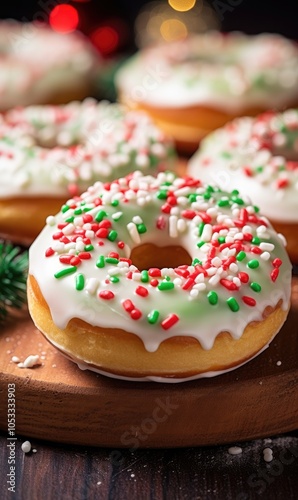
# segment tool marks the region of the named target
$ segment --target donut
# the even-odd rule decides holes
[[[15,106],[37,104],[58,104],[68,102],[75,99],[82,99],[88,96],[92,90],[96,74],[101,64],[100,59],[95,50],[86,38],[81,33],[77,32],[66,34],[57,33],[45,24],[31,23],[23,23],[11,20],[0,21],[0,48],[1,58],[0,67],[1,73],[0,96],[0,110],[4,111]]]
[[[149,117],[143,113],[127,110],[122,106],[105,102],[98,103],[90,98],[81,103],[75,102],[62,106],[30,106],[26,108],[16,108],[8,112],[0,125],[0,233],[21,236],[31,239],[37,236],[44,226],[47,215],[58,212],[65,199],[71,195],[80,193],[97,180],[106,182],[137,169],[149,174],[174,165],[174,152],[172,142],[154,125]]]
[[[260,207],[264,215],[269,218],[277,232],[283,233],[287,241],[287,250],[293,262],[298,262],[298,109],[291,109],[283,113],[269,112],[262,114],[255,118],[245,117],[233,121],[221,129],[214,132],[202,141],[200,149],[189,161],[188,168],[190,175],[199,175],[204,181],[218,184],[223,189],[231,190],[237,187]]]
[[[295,43],[277,34],[264,34],[250,36],[237,32],[227,34],[211,31],[204,34],[193,35],[186,39],[159,46],[150,47],[139,52],[120,68],[116,80],[120,100],[131,107],[144,110],[150,114],[162,128],[176,140],[178,150],[183,153],[193,153],[197,149],[199,141],[210,132],[237,117],[244,116],[254,116],[263,112],[270,108],[281,110],[298,105],[298,49]]]
[[[235,190],[230,193],[204,184],[192,177],[177,177],[171,172],[163,172],[154,177],[137,171],[108,185],[97,182],[83,194],[66,202],[58,215],[49,217],[46,226],[30,248],[29,257],[28,297],[29,311],[36,326],[53,345],[81,367],[117,378],[174,382],[216,375],[238,367],[254,357],[268,345],[285,321],[289,307],[291,268],[282,237],[278,236],[264,217]]]

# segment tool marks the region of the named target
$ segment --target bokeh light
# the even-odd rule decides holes
[[[168,0],[169,5],[175,10],[181,12],[185,12],[191,9],[195,6],[196,2],[196,0]]]
[[[162,22],[160,29],[161,34],[164,40],[168,42],[173,41],[184,38],[187,36],[188,32],[186,25],[181,21],[177,19],[173,18],[175,19],[168,19]]]
[[[64,33],[68,33],[74,31],[78,27],[79,21],[79,16],[76,8],[70,5],[64,4],[59,4],[52,10],[49,17],[49,21],[51,28],[57,32]]]
[[[119,44],[119,35],[116,29],[112,26],[106,25],[102,25],[97,28],[91,33],[90,37],[92,42],[96,47],[102,55],[108,55],[114,52],[117,48]]]

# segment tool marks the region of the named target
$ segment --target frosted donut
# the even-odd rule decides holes
[[[121,68],[117,76],[117,84],[121,101],[132,107],[147,111],[165,131],[173,136],[181,152],[194,152],[201,138],[210,132],[236,117],[245,115],[254,116],[270,108],[284,109],[298,104],[298,49],[295,43],[275,34],[265,34],[250,36],[236,32],[225,35],[213,31],[161,46],[156,46],[139,52]]]
[[[283,241],[262,216],[235,191],[227,193],[203,184],[197,179],[176,177],[172,172],[160,173],[157,178],[136,172],[107,185],[98,182],[80,197],[67,201],[57,216],[48,218],[46,226],[30,248],[28,290],[29,310],[36,326],[54,346],[80,366],[114,377],[140,380],[179,381],[215,375],[236,368],[254,357],[267,346],[285,321],[289,307],[291,268]]]
[[[298,110],[288,110],[281,114],[270,112],[261,115],[256,118],[245,117],[234,121],[211,134],[203,141],[200,148],[190,161],[188,170],[191,175],[197,175],[205,181],[218,184],[222,189],[232,190],[237,187],[261,208],[263,214],[269,218],[277,232],[282,232],[287,240],[287,249],[292,260],[298,263]]]
[[[94,49],[87,39],[80,33],[61,34],[55,32],[45,25],[30,23],[21,23],[11,20],[0,22],[0,110],[5,110],[18,105],[65,103],[75,99],[81,99],[89,95],[92,90],[96,72],[100,64],[99,59]]]
[[[119,176],[126,175],[137,168],[145,173],[154,173],[160,169],[173,166],[174,154],[172,144],[144,113],[128,111],[119,105],[105,102],[98,103],[92,99],[87,99],[81,103],[75,102],[62,106],[33,106],[25,108],[17,108],[8,112],[0,125],[0,232],[8,234],[36,237],[45,224],[46,215],[57,212],[68,196],[81,193],[97,180],[110,181]]]

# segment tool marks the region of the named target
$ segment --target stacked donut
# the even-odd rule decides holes
[[[62,204],[69,195],[79,194],[96,180],[108,181],[137,169],[147,173],[158,171],[173,165],[174,155],[172,144],[145,114],[137,112],[127,112],[121,105],[104,102],[98,103],[91,98],[80,103],[74,102],[64,106],[35,106],[13,109],[6,114],[0,125],[0,232],[11,235],[19,235],[34,238],[43,227],[48,214],[57,212]]]
[[[255,118],[246,117],[238,119],[209,135],[202,143],[200,148],[190,161],[188,170],[191,175],[197,175],[205,181],[214,183],[224,189],[230,190],[238,188],[249,196],[260,207],[262,211],[271,221],[276,230],[285,234],[288,243],[287,248],[292,261],[298,263],[298,239],[297,235],[298,225],[298,110],[291,109],[283,113],[267,112]]]
[[[202,137],[236,117],[245,115],[254,116],[272,107],[281,110],[298,104],[298,49],[296,44],[277,34],[265,34],[250,36],[239,33],[222,34],[218,32],[208,32],[161,46],[151,47],[139,52],[121,68],[116,79],[121,100],[129,106],[147,111],[165,131],[173,136],[180,151],[189,153],[195,151]]]
[[[48,217],[47,225],[31,247],[28,292],[30,312],[37,327],[51,343],[82,368],[88,368],[114,377],[143,380],[178,381],[214,375],[233,369],[251,359],[264,349],[279,330],[286,318],[289,307],[291,268],[283,243],[266,219],[259,214],[256,208],[236,191],[225,192],[202,183],[198,179],[177,177],[172,173],[162,173],[155,177],[135,173],[105,185],[98,182],[79,197],[69,199],[56,217]]]
[[[46,25],[34,23],[21,23],[11,20],[0,22],[0,52],[1,56],[0,67],[0,110],[6,110],[18,105],[65,103],[75,99],[81,99],[88,96],[92,90],[96,72],[101,64],[99,59],[89,41],[80,33],[61,34],[53,31]]]

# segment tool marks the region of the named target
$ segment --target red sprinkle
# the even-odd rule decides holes
[[[194,279],[190,278],[188,278],[185,282],[183,286],[182,287],[183,290],[187,290],[193,286],[194,284]]]
[[[79,258],[83,260],[86,260],[91,259],[91,254],[88,252],[80,252],[78,255]]]
[[[159,282],[157,279],[153,279],[151,280],[150,281],[150,285],[154,287],[158,286]]]
[[[174,326],[179,320],[179,317],[175,314],[171,314],[161,322],[161,325],[164,330],[167,330]]]
[[[46,250],[45,255],[46,257],[50,257],[50,256],[54,255],[55,251],[50,247]]]
[[[246,176],[252,177],[253,175],[252,169],[249,167],[244,167],[243,169]]]
[[[243,272],[239,272],[238,275],[238,277],[242,283],[247,283],[249,280],[249,275],[247,273]]]
[[[149,292],[148,291],[145,287],[142,286],[138,286],[135,291],[139,296],[144,297],[148,296]]]
[[[106,228],[102,228],[100,229],[96,232],[96,236],[99,238],[105,238],[107,237],[109,233],[107,229]]]
[[[71,265],[76,266],[80,265],[81,263],[81,261],[79,257],[77,256],[73,256],[70,262]]]
[[[149,276],[152,277],[160,277],[161,275],[161,270],[158,268],[150,268],[148,271]]]
[[[197,215],[195,211],[193,210],[185,210],[181,212],[182,217],[183,217],[187,219],[191,220]]]
[[[119,254],[116,252],[109,252],[108,257],[119,259]]]
[[[129,299],[127,299],[123,301],[122,305],[125,310],[126,311],[130,313],[135,309],[135,307],[131,300]]]
[[[288,179],[284,179],[286,178],[282,179],[278,179],[277,182],[277,188],[279,189],[287,187],[289,183]]]
[[[270,274],[270,277],[273,282],[275,282],[279,274],[279,268],[274,268]]]
[[[133,309],[130,313],[130,315],[133,320],[137,320],[141,318],[142,314],[140,310],[138,309]]]
[[[93,218],[91,214],[87,214],[83,215],[83,221],[84,223],[88,223],[93,222]]]
[[[119,241],[117,244],[118,248],[123,249],[125,247],[125,243],[123,241]]]
[[[221,279],[220,282],[220,284],[229,290],[229,291],[238,290],[238,289],[237,285],[233,282],[226,279]]]
[[[112,224],[108,219],[105,219],[101,221],[98,225],[99,228],[104,228],[108,229],[111,228]]]
[[[252,307],[256,305],[256,300],[253,298],[248,296],[244,296],[243,295],[242,300],[246,305],[251,306],[252,306]]]
[[[278,258],[275,258],[272,263],[273,267],[278,268],[282,265],[282,260]]]
[[[250,251],[255,254],[259,255],[262,254],[262,250],[258,247],[251,247]]]
[[[167,203],[166,202],[163,206],[162,204],[161,211],[164,213],[169,214],[171,210],[171,206]]]
[[[52,237],[54,240],[58,240],[64,236],[64,234],[60,231],[61,232],[57,232],[52,235]]]
[[[159,216],[157,220],[156,225],[157,229],[164,230],[166,226],[166,222],[164,217],[163,216]]]
[[[73,257],[72,255],[63,255],[59,256],[59,261],[64,264],[70,264],[71,261]]]
[[[112,291],[108,290],[104,290],[99,292],[99,297],[105,300],[109,300],[113,299],[115,295],[114,294]]]

